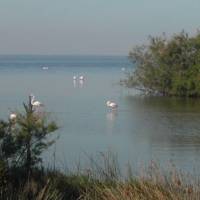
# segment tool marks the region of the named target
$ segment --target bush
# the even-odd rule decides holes
[[[136,64],[136,68],[133,73],[128,74],[128,78],[124,81],[125,85],[129,87],[133,87],[142,91],[148,94],[159,94],[165,96],[195,97],[200,97],[200,31],[195,36],[191,37],[184,31],[168,39],[164,35],[160,37],[150,37],[149,45],[145,46],[145,45],[136,47],[130,52],[129,57],[132,62]]]

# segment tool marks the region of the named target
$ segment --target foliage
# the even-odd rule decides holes
[[[13,184],[8,185],[4,185],[3,188],[0,188],[0,199],[3,200],[59,200],[63,199],[63,195],[59,192],[57,188],[53,187],[55,186],[53,182],[49,180],[47,180],[42,186],[39,182],[32,179],[31,180],[26,182],[25,184],[21,184],[21,186],[17,185],[11,185]]]
[[[88,174],[88,169],[84,170],[80,169],[74,172],[69,172],[65,174],[58,171],[45,168],[34,168],[28,180],[24,175],[23,177],[23,168],[13,169],[5,183],[0,188],[0,199],[5,200],[14,199],[42,200],[47,199],[52,200],[56,199],[63,200],[75,200],[79,199],[86,200],[129,200],[133,199],[148,200],[166,200],[191,199],[196,200],[200,199],[200,184],[198,175],[195,177],[176,170],[174,167],[164,172],[160,168],[153,160],[148,168],[143,168],[144,170],[140,171],[140,174],[134,174],[130,166],[127,174],[127,178],[122,178],[120,173],[113,178],[113,174],[117,173],[116,170],[118,168],[117,161],[113,162],[113,158],[102,154],[101,159],[97,158],[95,159],[90,159],[92,165]],[[108,168],[108,162],[109,164],[109,171]]]
[[[157,94],[167,96],[194,97],[200,97],[200,31],[195,36],[191,37],[183,31],[169,39],[164,35],[160,37],[150,37],[150,41],[148,45],[138,46],[136,47],[130,52],[129,57],[132,62],[136,64],[136,67],[133,73],[129,73],[127,80],[124,81],[125,85],[129,87],[133,87],[143,91],[148,94]]]
[[[31,99],[29,97],[29,103],[24,105],[25,113],[17,113],[16,119],[7,121],[0,121],[0,161],[9,167],[21,167],[25,169],[28,174],[30,173],[33,167],[37,164],[42,161],[40,157],[41,153],[55,141],[53,140],[49,141],[49,137],[50,133],[54,132],[58,128],[54,121],[50,122],[49,123],[44,113],[43,114],[36,112],[31,103]]]

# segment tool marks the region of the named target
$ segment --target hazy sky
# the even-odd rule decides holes
[[[189,32],[194,33],[196,29],[200,27],[200,0],[0,0],[0,54],[106,54],[119,54],[126,55],[135,44],[143,43],[147,39],[148,35],[159,35],[163,32],[169,34],[180,31],[184,29]]]

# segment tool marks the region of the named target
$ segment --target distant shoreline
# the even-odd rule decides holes
[[[18,56],[16,57],[20,56],[19,57],[23,56],[30,57],[36,57],[34,56],[41,57],[49,57],[53,56],[58,57],[129,57],[126,55],[122,55],[118,54],[120,55],[115,54],[111,55],[113,54],[102,55],[104,54],[0,54],[0,58],[2,56],[3,58],[3,56],[7,57]]]

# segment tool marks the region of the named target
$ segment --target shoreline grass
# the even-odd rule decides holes
[[[6,171],[0,170],[1,179],[0,180],[0,199],[13,200],[18,199],[23,200],[28,199],[45,200],[49,199],[56,200],[73,200],[77,199],[82,200],[129,200],[133,199],[148,200],[183,200],[181,199],[195,200],[200,199],[200,179],[197,177],[193,177],[175,169],[169,169],[168,173],[164,173],[154,162],[151,163],[149,168],[143,174],[135,175],[132,171],[130,166],[126,178],[122,178],[116,159],[107,154],[102,154],[102,160],[98,160],[98,163],[95,159],[91,158],[91,168],[82,170],[80,169],[75,172],[64,173],[54,169],[40,168],[34,168],[31,174],[27,179],[22,169],[18,168],[13,169],[9,169]]]

